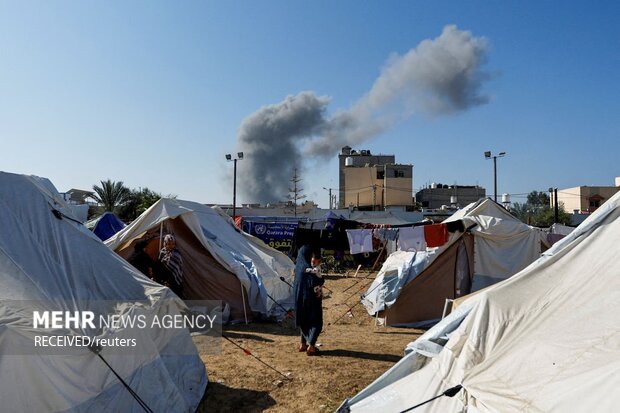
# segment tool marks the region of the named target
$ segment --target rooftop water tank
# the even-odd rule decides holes
[[[505,193],[503,194],[502,195],[502,203],[510,203],[510,194]]]
[[[451,196],[450,199],[450,203],[453,204],[457,204],[457,196]]]

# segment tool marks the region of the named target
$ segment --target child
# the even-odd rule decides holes
[[[311,273],[319,279],[313,279],[313,289],[317,297],[321,298],[323,294],[322,290],[322,286],[324,282],[321,271],[320,267],[321,263],[321,257],[319,253],[316,252],[312,254],[310,263],[311,267],[306,269],[306,273]]]

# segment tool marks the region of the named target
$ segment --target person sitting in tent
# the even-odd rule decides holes
[[[155,270],[157,263],[146,253],[145,249],[148,243],[148,240],[143,240],[136,243],[134,247],[134,252],[128,260],[128,262],[145,275],[150,278],[158,282],[160,281],[155,279]]]
[[[167,284],[179,297],[183,298],[182,294],[183,274],[183,262],[182,257],[179,251],[176,247],[176,240],[174,236],[168,233],[164,238],[164,246],[160,252],[158,261],[162,264],[162,269],[166,274]]]
[[[295,302],[295,321],[301,332],[301,342],[299,348],[299,352],[306,352],[308,356],[318,355],[319,351],[316,347],[316,342],[321,331],[323,323],[321,286],[324,284],[324,280],[318,272],[313,271],[311,263],[314,259],[314,264],[320,264],[320,254],[316,252],[314,254],[309,245],[304,245],[299,250],[296,264],[294,292]]]

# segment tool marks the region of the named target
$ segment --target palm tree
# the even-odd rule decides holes
[[[123,204],[128,200],[130,193],[129,189],[124,186],[122,181],[114,182],[109,179],[105,181],[100,181],[101,186],[93,185],[93,189],[95,193],[93,197],[96,201],[102,205],[105,211],[114,212],[117,207]]]
[[[118,216],[122,219],[128,221],[132,221],[145,211],[162,197],[162,195],[145,187],[143,188],[130,190],[126,201],[118,211]]]

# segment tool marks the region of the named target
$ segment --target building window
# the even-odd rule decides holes
[[[594,195],[589,198],[589,208],[590,212],[592,212],[598,208],[604,201],[603,197],[597,194],[598,195]]]
[[[396,178],[400,178],[404,177],[404,171],[402,170],[394,170],[394,177]]]
[[[377,179],[381,179],[380,180],[384,179],[385,173],[384,171],[377,171]]]

